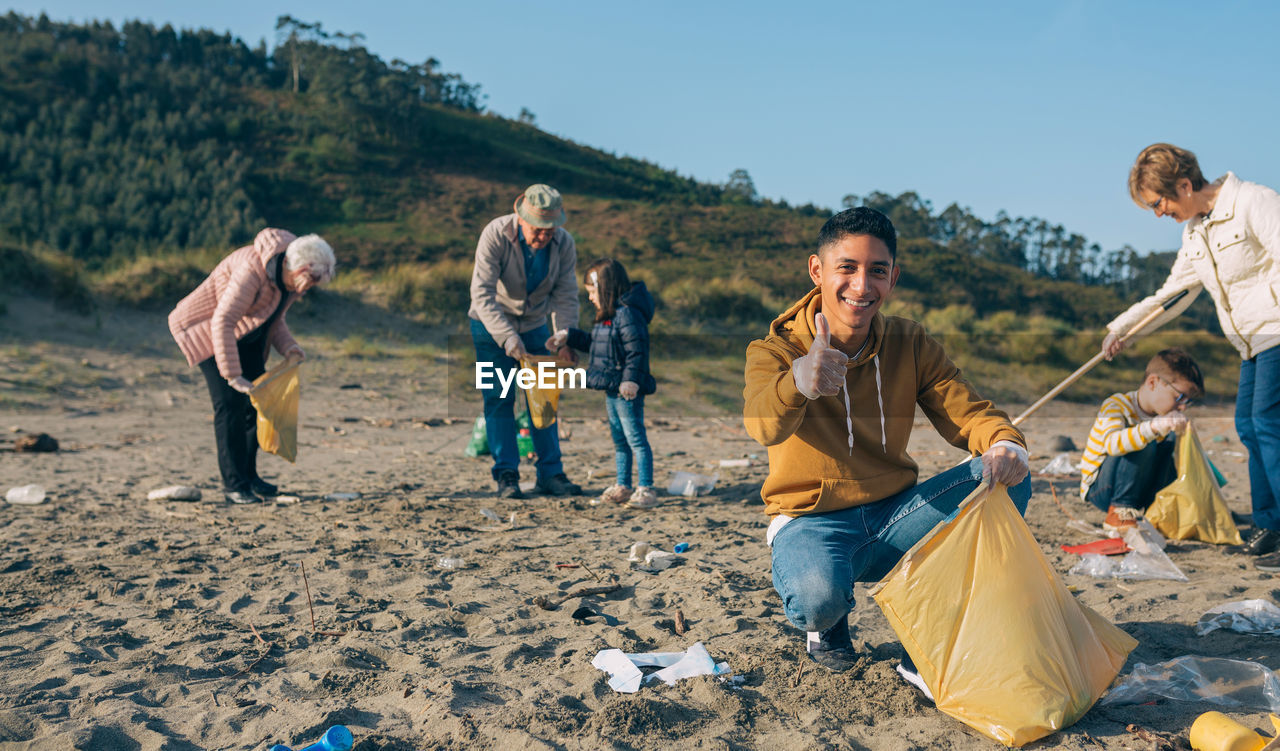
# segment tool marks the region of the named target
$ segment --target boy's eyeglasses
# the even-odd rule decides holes
[[[1195,402],[1195,400],[1180,391],[1167,380],[1161,377],[1157,376],[1161,382],[1176,394],[1175,402],[1175,406],[1185,405],[1192,406]]]

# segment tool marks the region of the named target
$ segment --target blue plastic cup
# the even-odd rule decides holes
[[[317,743],[304,747],[299,751],[350,751],[354,742],[352,733],[344,726],[331,726]],[[272,747],[270,751],[294,751],[286,746],[278,744]]]

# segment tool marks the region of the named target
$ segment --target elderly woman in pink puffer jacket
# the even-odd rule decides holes
[[[318,235],[296,236],[282,229],[262,229],[251,246],[240,248],[221,261],[206,280],[178,304],[169,317],[170,330],[190,365],[200,367],[212,398],[217,452],[226,501],[239,504],[261,502],[261,495],[276,495],[277,487],[261,479],[256,472],[256,413],[248,398],[252,380],[264,372],[269,347],[286,357],[302,361],[304,353],[289,331],[284,315],[292,303],[314,287],[327,283],[334,275],[336,263],[332,248]]]

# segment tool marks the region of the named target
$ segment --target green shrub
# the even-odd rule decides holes
[[[82,315],[91,312],[94,305],[92,293],[83,278],[77,262],[68,256],[44,250],[28,251],[10,246],[0,246],[0,285],[31,294],[50,297],[59,305]]]
[[[124,266],[102,275],[94,285],[100,297],[119,305],[154,310],[171,308],[204,281],[208,272],[188,259],[171,256],[139,257]]]
[[[388,307],[395,312],[420,316],[428,323],[438,323],[448,320],[461,320],[466,314],[470,298],[469,292],[473,265],[470,261],[446,260],[428,266],[402,265],[372,277],[372,283],[385,293]]]

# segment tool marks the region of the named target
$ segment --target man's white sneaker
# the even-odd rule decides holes
[[[908,656],[896,667],[897,672],[902,676],[905,681],[919,689],[927,699],[934,702],[934,697],[920,675],[916,670],[914,665]]]

